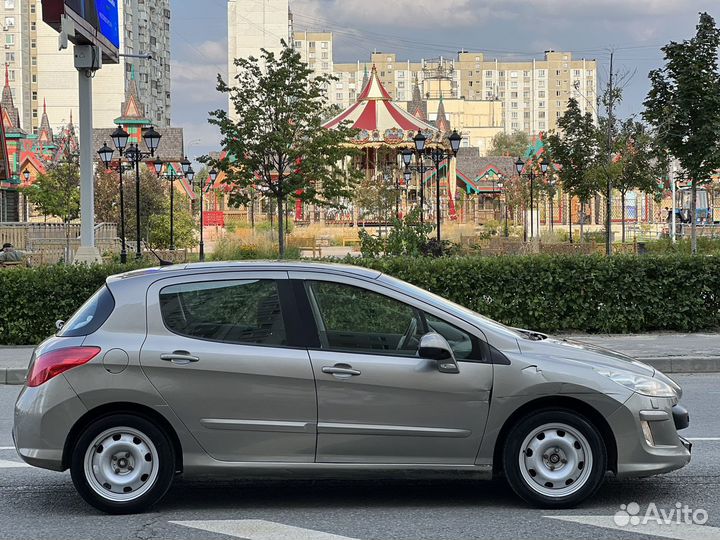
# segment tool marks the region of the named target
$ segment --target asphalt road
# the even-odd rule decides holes
[[[338,536],[362,539],[502,539],[507,538],[646,539],[662,537],[684,540],[720,539],[720,379],[720,374],[676,376],[686,392],[683,401],[691,413],[691,426],[682,434],[695,439],[692,463],[684,469],[667,475],[639,480],[618,481],[610,478],[596,496],[577,510],[547,511],[528,508],[515,497],[503,483],[470,480],[400,481],[279,481],[245,480],[178,481],[161,504],[148,513],[130,516],[106,516],[87,506],[75,493],[68,473],[56,473],[22,466],[13,449],[11,437],[12,407],[20,387],[0,386],[0,539],[118,539],[185,538],[224,539],[239,537],[254,540],[338,540]],[[708,520],[704,527],[660,525],[654,529],[641,527],[613,529],[598,525],[607,524],[624,503],[639,502],[642,514],[650,503],[669,512],[678,503],[707,511]]]

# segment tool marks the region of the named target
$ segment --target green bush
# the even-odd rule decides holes
[[[253,244],[248,243],[240,239],[228,237],[221,237],[215,245],[213,252],[209,257],[209,260],[218,261],[248,260],[253,259],[278,259],[278,250],[277,246],[263,239],[259,238],[257,243]],[[285,250],[285,259],[300,259],[300,251],[299,247],[286,245]]]
[[[655,331],[686,331],[715,330],[720,328],[720,272],[717,258],[709,256],[693,257],[681,255],[659,256],[556,256],[536,255],[531,256],[467,257],[420,257],[352,258],[344,262],[374,268],[429,290],[487,316],[509,325],[550,332],[569,331],[621,333]],[[10,268],[0,270],[0,345],[37,343],[55,331],[54,322],[58,319],[67,319],[104,281],[107,276],[131,269],[133,265],[47,266],[35,268]]]
[[[116,264],[98,265],[64,265],[42,266],[34,268],[8,268],[0,270],[0,289],[2,297],[0,304],[0,344],[6,345],[21,344],[35,344],[55,333],[55,321],[59,319],[67,320],[82,303],[103,284],[108,276],[137,268],[136,262],[125,265]]]
[[[688,331],[713,330],[720,327],[720,271],[715,257],[660,256],[616,256],[609,258],[598,256],[535,256],[354,259],[349,262],[373,268],[422,287],[505,324],[548,332],[577,331],[596,333],[626,333],[656,331]]]

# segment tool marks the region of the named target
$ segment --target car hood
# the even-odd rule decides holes
[[[542,334],[531,333],[545,338],[536,340],[528,339],[519,339],[519,345],[523,354],[531,354],[546,357],[551,356],[557,359],[562,359],[586,364],[591,367],[597,367],[628,371],[640,375],[655,376],[655,369],[626,355],[584,342],[546,336]]]

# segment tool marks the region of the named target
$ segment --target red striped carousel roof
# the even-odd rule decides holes
[[[436,127],[418,118],[394,103],[390,95],[379,80],[375,66],[373,66],[370,78],[358,97],[357,101],[344,111],[327,122],[322,126],[329,129],[337,128],[342,122],[351,122],[350,127],[361,131],[353,142],[357,143],[374,142],[398,143],[411,140],[415,133],[420,130],[430,139],[440,138],[440,132]]]

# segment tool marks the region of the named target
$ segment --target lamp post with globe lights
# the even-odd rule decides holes
[[[199,184],[200,210],[200,231],[199,254],[199,262],[205,262],[204,241],[203,233],[204,223],[204,205],[203,203],[204,195],[214,184],[218,174],[215,169],[211,169],[205,182],[205,185]],[[194,178],[194,172],[190,166],[189,172],[186,174],[192,183],[192,178]]]
[[[456,157],[462,140],[462,136],[455,129],[452,134],[448,137],[451,148],[451,152],[447,152],[441,148],[436,148],[430,151],[430,157],[435,166],[436,172],[436,238],[439,243],[441,240],[441,219],[442,213],[441,209],[440,182],[440,167],[445,160],[449,161]],[[450,192],[449,186],[450,180],[449,175],[449,171],[445,171],[448,178],[448,195]]]
[[[191,170],[191,164],[186,155],[180,163],[181,167],[181,175],[178,175],[173,167],[168,163],[163,163],[159,158],[153,163],[156,174],[160,177],[167,178],[170,182],[170,250],[175,251],[174,234],[174,182],[177,177],[186,177],[191,183],[193,178],[189,178],[188,175]],[[162,174],[163,166],[166,165],[166,170],[165,174]]]
[[[127,249],[125,231],[125,210],[124,197],[123,176],[124,168],[122,164],[122,158],[130,135],[119,125],[111,134],[112,141],[119,154],[118,172],[119,172],[120,210],[120,223],[121,249],[120,260],[123,264],[127,262]],[[98,151],[101,160],[107,169],[111,168],[114,151],[104,142],[102,147]]]
[[[532,167],[528,173],[523,173],[525,164],[519,156],[518,159],[515,163],[516,170],[518,177],[522,178],[523,176],[529,179],[530,193],[530,239],[534,238],[534,230],[535,232],[534,224],[535,220],[534,215],[534,181],[539,178]],[[541,158],[539,162],[542,177],[546,175],[548,168],[548,162]],[[524,240],[527,241],[527,227],[525,228]]]
[[[132,143],[125,152],[126,158],[133,164],[135,169],[136,193],[136,259],[142,259],[141,237],[140,230],[141,226],[140,217],[140,164],[145,158],[153,158],[160,142],[161,136],[151,125],[142,135],[144,141],[149,151],[145,152],[141,151],[137,143]]]

